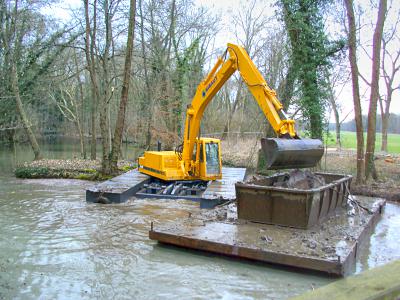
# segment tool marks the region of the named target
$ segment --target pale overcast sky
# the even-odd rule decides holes
[[[214,11],[221,14],[221,19],[224,25],[224,29],[217,35],[216,46],[220,47],[235,38],[232,34],[229,34],[229,27],[232,23],[232,11],[243,9],[243,4],[248,1],[234,0],[197,0],[196,2],[200,3],[205,6],[210,8]],[[373,26],[367,26],[365,20],[369,19],[375,22],[377,15],[377,9],[370,9],[370,0],[357,1],[354,1],[364,9],[364,17],[362,30],[360,35],[362,43],[367,45],[366,50],[371,54],[371,44],[373,33]],[[339,86],[336,92],[340,103],[342,107],[342,115],[344,116],[351,112],[348,118],[348,120],[354,117],[353,110],[353,105],[351,79],[350,77],[348,83],[344,86]],[[360,72],[370,81],[371,62],[367,54],[362,49],[358,49],[358,55]],[[400,6],[400,1],[396,0],[392,0],[392,8],[389,13],[384,27],[389,29],[388,25],[395,23]],[[262,12],[267,16],[274,16],[276,9],[273,5],[274,1],[258,1],[257,5]],[[362,99],[363,113],[368,114],[369,95],[370,96],[368,87],[360,80],[361,87],[360,92]],[[397,91],[393,96],[390,112],[400,114],[400,91]],[[399,49],[400,45],[392,43],[391,49],[394,50]],[[337,28],[341,25],[337,22],[334,22],[331,27]],[[381,89],[385,90],[384,82],[381,82]],[[397,84],[400,84],[400,73],[397,79]],[[333,121],[333,114],[331,117]],[[400,30],[400,25],[398,29]]]
[[[220,31],[216,33],[215,48],[224,48],[228,42],[237,42],[232,29],[232,17],[235,11],[240,11],[247,1],[239,0],[194,0],[196,4],[210,8],[212,12],[220,15],[222,26]],[[355,1],[364,8],[364,18],[362,30],[360,35],[362,43],[370,46],[373,33],[373,24],[368,25],[365,20],[371,19],[374,23],[376,19],[376,9],[370,9],[370,0]],[[70,7],[77,7],[81,5],[82,0],[68,0],[60,3],[45,10],[49,15],[67,20]],[[338,87],[337,92],[342,109],[342,116],[353,110],[352,98],[351,79],[348,82],[345,86]],[[358,49],[359,67],[362,74],[368,79],[370,79],[371,62],[367,55],[362,49]],[[263,11],[266,17],[274,16],[276,8],[274,6],[275,1],[259,0],[256,5],[256,11]],[[362,98],[363,113],[367,114],[368,110],[369,94],[369,90],[365,84],[361,82],[361,87],[360,91]],[[389,14],[384,27],[395,22],[400,5],[400,1],[394,0],[392,4],[394,9]],[[398,90],[393,96],[391,108],[392,113],[400,113],[400,93]],[[393,44],[391,49],[399,49],[400,45]],[[367,46],[366,49],[370,54],[372,48]],[[400,73],[396,82],[400,85]],[[349,120],[354,117],[350,112]],[[338,27],[334,25],[334,21],[331,28]],[[385,88],[382,81],[382,89]],[[215,58],[211,57],[211,60]]]

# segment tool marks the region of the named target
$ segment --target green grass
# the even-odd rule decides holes
[[[356,133],[354,132],[342,131],[341,134],[342,148],[347,149],[356,149]],[[400,152],[400,134],[388,134],[388,153],[399,154]],[[336,147],[335,136],[335,132],[331,131],[329,134],[327,141],[328,147]],[[381,146],[381,134],[377,132],[376,137],[375,151],[379,153]],[[366,141],[366,133],[364,133],[364,137]]]

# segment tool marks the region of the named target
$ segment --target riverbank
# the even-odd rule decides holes
[[[351,186],[351,193],[359,195],[384,198],[389,201],[400,201],[400,156],[377,153],[375,156],[375,165],[378,176],[378,180],[370,180],[364,184],[360,185],[356,185],[353,178],[353,182]],[[321,160],[321,169],[329,172],[351,174],[355,177],[356,173],[356,153],[353,151],[346,150],[337,151],[333,148],[332,151],[328,151]]]
[[[19,178],[60,178],[79,179],[97,181],[109,179],[109,177],[102,176],[99,171],[102,163],[98,160],[94,161],[90,160],[72,159],[68,160],[60,159],[45,159],[43,160],[23,163],[15,168],[15,175]],[[377,153],[375,156],[375,163],[378,174],[378,180],[369,182],[363,185],[355,185],[354,179],[351,187],[351,194],[385,198],[390,201],[400,201],[400,155],[389,155]],[[223,165],[231,167],[244,167],[248,169],[249,173],[261,171],[264,174],[269,175],[275,172],[269,171],[257,170],[258,153],[260,146],[259,141],[254,139],[242,140],[231,139],[222,141],[222,153]],[[319,167],[314,170],[339,174],[350,174],[355,176],[356,172],[356,154],[354,150],[337,150],[329,147],[322,159]],[[131,161],[119,161],[119,168],[122,173],[135,168],[136,164]]]
[[[377,299],[399,299],[400,295],[400,284],[398,279],[400,275],[400,259],[382,266],[369,270],[357,275],[331,283],[318,289],[309,291],[304,294],[297,297],[291,298],[291,300],[306,300],[329,299],[344,299],[363,300],[368,299],[372,300]]]
[[[375,165],[378,175],[378,181],[371,180],[365,184],[356,186],[354,178],[351,187],[351,194],[384,198],[389,201],[400,201],[400,155],[396,154],[389,155],[384,153],[375,153]],[[267,171],[257,166],[258,160],[258,149],[260,149],[259,141],[254,139],[240,140],[222,141],[222,151],[223,163],[230,166],[243,167],[259,172],[264,175],[271,175],[275,171]],[[347,149],[338,150],[334,148],[328,148],[321,160],[320,165],[313,170],[331,173],[356,175],[356,151]]]
[[[17,178],[25,178],[29,179],[42,178],[52,178],[75,179],[95,181],[99,181],[108,179],[113,176],[105,176],[100,173],[101,165],[101,160],[69,159],[43,159],[30,162],[26,162],[21,165],[17,166],[14,173]],[[127,161],[123,160],[118,162],[118,167],[120,174],[136,168],[136,164],[131,161]]]

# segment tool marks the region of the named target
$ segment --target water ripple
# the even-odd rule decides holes
[[[86,182],[69,180],[22,180],[1,178],[0,215],[0,298],[13,299],[90,299],[94,298],[107,299],[174,299],[178,298],[215,299],[279,299],[288,297],[330,282],[327,278],[301,274],[254,263],[244,262],[177,248],[161,246],[147,238],[151,222],[166,223],[187,216],[189,212],[198,209],[198,204],[183,200],[176,201],[148,199],[144,200],[132,199],[123,204],[113,205],[87,204],[85,198]],[[390,260],[384,249],[390,249],[395,257],[400,257],[397,245],[400,229],[400,206],[388,203],[385,219],[379,223],[365,254],[358,264],[358,271]]]

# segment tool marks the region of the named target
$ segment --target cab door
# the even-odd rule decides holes
[[[221,170],[220,149],[220,144],[215,142],[210,141],[212,142],[206,142],[205,145],[205,157],[206,167],[205,169],[206,173],[206,177],[216,177],[220,178],[221,174]]]

